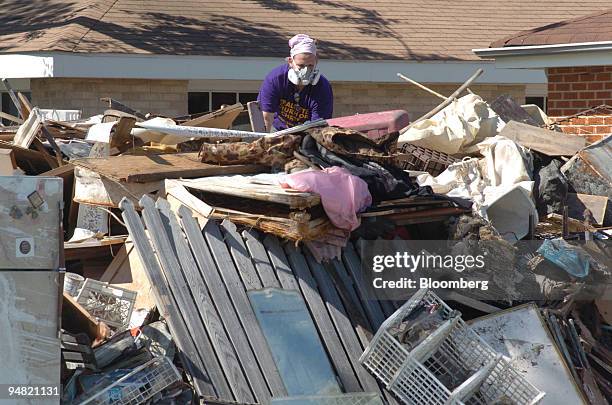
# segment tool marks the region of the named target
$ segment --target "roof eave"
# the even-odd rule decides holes
[[[593,66],[612,65],[612,41],[547,45],[509,47],[497,48],[473,49],[473,52],[481,58],[491,59],[495,60],[496,67],[500,68],[523,69],[540,69],[552,67],[587,66]]]
[[[509,56],[541,55],[574,52],[607,51],[612,50],[612,41],[603,41],[599,42],[590,42],[563,44],[543,45],[521,46],[513,46],[497,48],[485,48],[472,50],[476,55],[482,58],[493,58]]]

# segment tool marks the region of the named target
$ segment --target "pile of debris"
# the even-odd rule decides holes
[[[361,403],[365,404],[492,403],[500,404],[581,403],[603,404],[612,400],[612,310],[610,305],[612,205],[612,136],[588,146],[584,138],[554,131],[544,113],[535,106],[520,106],[504,94],[489,105],[475,93],[459,96],[479,74],[475,75],[431,112],[410,124],[406,111],[393,111],[316,121],[275,133],[266,133],[257,102],[247,105],[253,131],[231,130],[233,122],[244,109],[241,103],[212,112],[173,118],[145,114],[108,98],[109,108],[98,116],[81,119],[66,111],[41,110],[11,91],[20,116],[0,115],[17,125],[0,127],[0,174],[4,215],[0,220],[0,246],[10,253],[2,269],[66,269],[59,279],[53,272],[46,292],[31,304],[61,302],[54,326],[60,331],[62,400],[66,403],[281,404]],[[405,241],[434,241],[459,253],[487,251],[495,265],[456,276],[490,281],[489,292],[457,290],[439,296],[430,290],[405,290],[397,297],[373,292],[366,246],[373,241],[386,243],[406,252]],[[58,337],[50,329],[43,338],[49,343]],[[58,216],[63,219],[59,233],[52,225]],[[10,327],[28,323],[15,317]],[[56,297],[53,285],[64,291]]]

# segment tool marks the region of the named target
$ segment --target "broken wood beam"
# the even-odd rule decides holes
[[[9,94],[9,95],[19,114],[21,118],[25,119],[27,118],[23,111],[20,103],[19,100],[15,94],[7,79],[2,77],[2,81]]]
[[[0,111],[0,118],[3,118],[18,124],[23,124],[24,120],[20,118],[14,116],[10,114]]]

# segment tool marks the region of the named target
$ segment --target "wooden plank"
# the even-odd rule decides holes
[[[127,196],[134,204],[144,195],[154,193],[163,187],[163,181],[155,181],[147,183],[129,183],[118,181],[105,177],[94,171],[80,166],[76,166],[75,171],[75,182],[74,201],[82,204],[86,204],[116,208],[121,199]]]
[[[347,353],[352,365],[364,391],[369,392],[380,392],[378,385],[375,380],[359,362],[359,358],[363,352],[365,346],[361,345],[352,324],[347,315],[346,310],[335,288],[332,279],[322,265],[316,262],[316,261],[310,252],[304,252],[304,255],[310,268],[311,273],[315,278],[322,297],[326,304],[328,311]]]
[[[365,311],[374,329],[377,330],[384,321],[385,319],[382,309],[378,301],[370,298],[370,290],[366,284],[367,283],[362,272],[360,260],[351,244],[347,242],[347,246],[343,250],[342,258],[346,268],[354,281],[358,294],[364,306]]]
[[[131,131],[136,122],[136,117],[120,117],[117,123],[113,128],[113,132],[110,137],[109,144],[111,150],[116,150],[117,152],[112,154],[123,153],[136,144],[140,142],[131,135]]]
[[[334,283],[354,325],[356,326],[357,333],[365,346],[371,339],[374,331],[356,292],[352,281],[345,269],[343,264],[337,259],[334,259],[329,262],[322,265],[327,271]]]
[[[41,131],[43,135],[54,151],[57,160],[58,166],[62,166],[64,164],[62,156],[62,153],[60,149],[52,135],[48,130],[43,122],[41,125]]]
[[[117,110],[137,117],[143,120],[145,120],[148,118],[141,112],[133,109],[125,105],[120,102],[108,97],[103,97],[105,98],[100,98],[100,101],[108,103],[109,109]]]
[[[100,280],[126,289],[138,292],[134,306],[135,309],[144,308],[149,309],[155,307],[155,301],[153,293],[153,287],[149,281],[144,266],[135,249],[133,242],[129,238],[126,242],[115,255],[112,261],[100,278]]]
[[[2,81],[9,94],[10,97],[18,112],[20,116],[21,117],[25,119],[28,114],[23,112],[21,105],[21,104],[10,84],[6,78],[1,78]]]
[[[264,119],[263,114],[257,101],[247,102],[247,108],[251,125],[252,132],[269,132],[266,128]]]
[[[277,184],[264,184],[260,183],[248,176],[218,176],[189,180],[183,180],[182,183],[185,186],[207,192],[263,201],[273,202],[286,205],[294,209],[299,209],[308,208],[320,204],[320,196],[314,193],[297,191],[290,189],[286,189]]]
[[[268,252],[271,263],[275,270],[277,278],[278,278],[283,289],[288,289],[299,290],[299,285],[294,276],[282,247],[278,238],[268,234],[263,241],[264,245]]]
[[[232,174],[251,173],[259,170],[261,166],[251,165],[242,165],[224,166],[205,164],[200,161],[197,153],[180,153],[178,154],[150,155],[131,155],[111,156],[103,158],[87,158],[75,159],[70,162],[75,165],[89,169],[109,178],[130,183],[145,183],[167,179],[187,177],[214,176],[224,174]]]
[[[286,244],[285,251],[292,268],[301,288],[302,294],[309,308],[315,324],[329,355],[330,359],[343,386],[345,392],[361,392],[359,383],[330,318],[324,303],[322,300],[315,281],[311,274],[304,256],[299,252],[295,246],[291,244]]]
[[[608,203],[608,197],[586,194],[567,193],[567,203],[570,217],[580,220],[584,220],[584,213],[585,209],[589,209],[591,212],[594,220],[597,225],[604,225],[604,224],[608,218],[612,218],[612,208]]]
[[[264,369],[262,373],[258,366],[256,355],[251,348],[247,334],[251,334],[252,330],[243,328],[229,295],[222,280],[210,250],[192,213],[187,207],[181,206],[178,212],[181,224],[186,235],[199,267],[201,274],[207,285],[211,296],[219,312],[220,317],[227,331],[231,331],[229,337],[233,344],[241,363],[252,386],[258,384],[264,389],[266,380],[273,396],[281,396],[286,395],[286,391],[275,364],[273,370]]]
[[[38,176],[51,176],[60,177],[64,179],[64,183],[72,178],[74,174],[74,166],[69,163],[64,165],[39,174]]]
[[[510,121],[502,130],[499,135],[503,136],[514,141],[523,146],[549,156],[572,156],[587,145],[584,137],[556,132],[513,121]]]
[[[258,322],[247,295],[245,287],[242,282],[225,243],[220,229],[215,221],[208,221],[203,232],[206,241],[209,247],[220,274],[231,299],[236,312],[244,329],[248,334],[247,336],[256,357],[266,379],[276,381],[282,381],[269,347]]]
[[[228,247],[241,278],[247,291],[263,288],[261,281],[258,276],[243,239],[241,238],[236,229],[236,225],[228,220],[224,220],[221,224],[220,228],[223,230],[224,240]]]
[[[205,362],[196,348],[196,344],[186,324],[179,311],[176,299],[172,293],[168,282],[162,270],[147,236],[142,222],[135,210],[133,204],[125,198],[120,204],[122,215],[139,257],[145,268],[151,284],[155,286],[154,293],[158,310],[167,322],[172,335],[178,348],[183,363],[192,377],[197,392],[201,395],[216,396],[215,389],[204,366]]]
[[[180,125],[212,128],[229,129],[236,118],[245,109],[241,103],[238,103],[233,105],[225,107],[204,115],[182,122]]]
[[[273,269],[271,265],[265,248],[261,242],[263,235],[256,230],[250,229],[242,232],[242,236],[245,241],[247,247],[260,279],[264,288],[280,288],[279,282],[276,277]]]
[[[207,334],[190,298],[190,290],[181,274],[181,269],[176,257],[176,253],[169,240],[161,218],[151,198],[143,195],[139,203],[143,208],[143,217],[165,276],[168,281],[171,290],[176,300],[177,307],[181,313],[202,358],[206,363],[209,377],[219,397],[226,399],[232,398],[232,392],[226,380]]]
[[[11,121],[18,124],[23,124],[24,120],[20,118],[14,116],[10,114],[0,111],[0,118],[3,118]]]
[[[194,305],[200,315],[225,375],[236,400],[242,402],[252,402],[254,398],[240,365],[233,347],[226,333],[200,272],[175,215],[170,209],[170,205],[166,200],[159,198],[156,203],[156,207],[160,212],[163,221],[179,262],[182,273],[191,292],[187,300],[189,304]],[[265,402],[270,396],[265,387],[260,384],[251,386],[259,402]]]
[[[165,180],[164,182],[163,193],[175,212],[183,205],[190,209],[199,222],[202,229],[214,209],[203,201],[192,194],[177,180]]]
[[[25,114],[29,115],[33,109],[32,105],[29,101],[25,96],[25,95],[20,92],[17,92],[17,97],[21,106],[22,110]]]
[[[383,291],[378,291],[378,301],[383,311],[385,318],[387,318],[393,314],[397,309],[389,299],[385,296]],[[360,243],[366,243],[368,242],[362,239],[357,240],[353,243],[355,244],[347,243],[352,245],[354,251],[358,258],[362,256],[360,248]]]

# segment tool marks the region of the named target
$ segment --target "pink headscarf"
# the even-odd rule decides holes
[[[305,34],[297,34],[289,40],[289,46],[291,49],[290,53],[291,57],[301,53],[307,53],[316,54],[316,45],[314,40]]]

